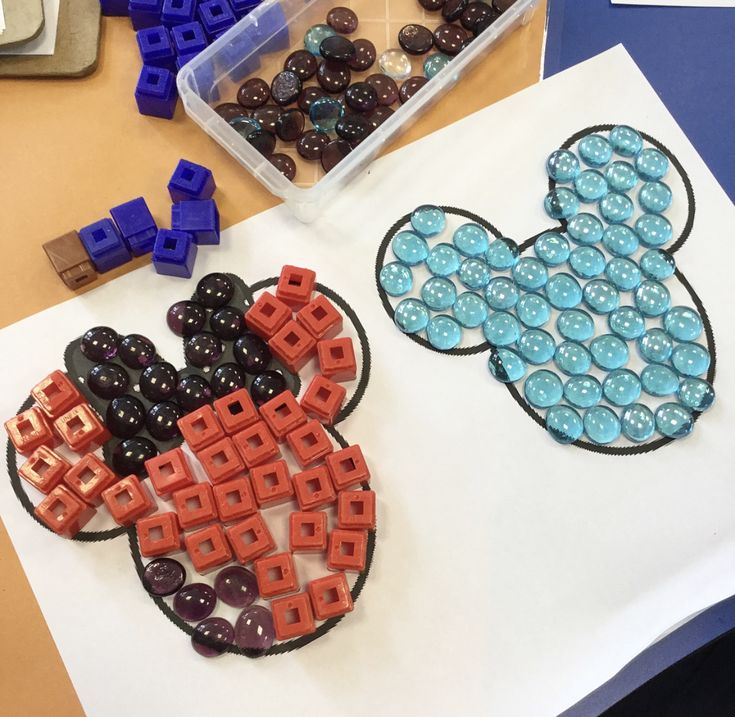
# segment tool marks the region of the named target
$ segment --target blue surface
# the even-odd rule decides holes
[[[550,76],[602,52],[619,43],[624,45],[730,197],[735,201],[735,153],[732,148],[735,110],[735,10],[724,8],[693,8],[611,5],[609,0],[549,0],[544,75]]]

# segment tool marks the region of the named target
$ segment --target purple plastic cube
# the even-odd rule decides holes
[[[100,273],[108,271],[131,260],[131,254],[122,237],[113,223],[110,219],[105,218],[79,230],[79,236],[96,270]]]
[[[165,25],[172,27],[191,22],[195,19],[198,0],[163,0],[161,15],[161,22]]]
[[[215,191],[216,186],[212,171],[203,166],[181,158],[168,184],[168,189],[173,203],[188,200],[199,200],[210,199]]]
[[[185,278],[191,278],[197,254],[198,248],[190,234],[185,232],[160,229],[157,234],[154,246],[152,259],[156,272],[160,274]]]
[[[227,0],[207,0],[199,5],[198,13],[200,21],[209,37],[213,37],[234,25],[237,20],[234,13]]]
[[[135,91],[135,96],[140,114],[169,119],[173,117],[176,107],[178,96],[174,74],[169,69],[144,65],[141,72]]]
[[[180,231],[190,233],[193,237],[196,244],[201,245],[220,244],[220,221],[218,209],[213,199],[206,200],[187,200],[176,203],[172,207],[172,229]]]
[[[175,50],[179,56],[191,54],[197,54],[203,50],[208,46],[208,40],[201,23],[196,21],[172,27],[171,34]]]
[[[160,17],[163,0],[129,0],[128,10],[133,28],[137,31],[149,27],[153,27],[160,24]]]
[[[129,13],[128,8],[128,0],[100,0],[101,14],[107,16],[128,16]]]
[[[230,4],[238,20],[246,15],[261,4],[264,0],[230,0]]]
[[[139,256],[151,251],[156,237],[157,227],[152,215],[143,197],[140,197],[110,209],[110,213],[120,234],[134,256]]]
[[[140,54],[145,65],[164,67],[168,69],[173,70],[175,63],[175,58],[176,54],[167,28],[162,25],[143,29],[137,32],[136,37],[139,48]]]

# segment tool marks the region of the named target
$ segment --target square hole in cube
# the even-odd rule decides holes
[[[51,467],[44,459],[40,458],[35,461],[33,466],[33,470],[38,476],[43,477],[47,471]]]
[[[162,526],[157,525],[150,528],[148,532],[148,538],[152,541],[158,541],[162,540],[164,536],[164,532]]]
[[[266,488],[271,489],[278,485],[278,472],[274,471],[263,476],[263,482]]]
[[[212,462],[216,467],[220,467],[224,465],[228,462],[228,457],[225,451],[220,451],[212,456]]]
[[[201,554],[206,555],[212,553],[215,549],[214,545],[211,539],[209,538],[198,544],[198,550]]]
[[[55,500],[49,508],[49,512],[53,515],[56,520],[59,521],[65,517],[66,513],[66,506],[64,502],[60,500]]]
[[[254,434],[247,437],[247,443],[249,447],[253,449],[257,449],[263,446],[263,441],[262,437],[258,434]]]
[[[354,459],[349,457],[344,459],[339,462],[339,465],[341,472],[346,473],[352,472],[356,469],[356,465]]]
[[[322,489],[322,485],[321,481],[317,478],[313,478],[305,481],[305,486],[309,494],[314,494],[318,492]]]
[[[258,537],[254,529],[250,528],[242,534],[242,542],[247,545],[253,544],[258,541]]]
[[[340,552],[342,555],[351,557],[355,555],[355,546],[353,542],[344,541],[340,543]]]
[[[324,307],[318,304],[312,311],[312,316],[318,321],[320,321],[327,317],[328,313]]]
[[[227,405],[227,409],[230,414],[234,416],[243,413],[244,409],[240,401],[237,400],[232,402]]]
[[[75,415],[68,421],[67,426],[70,431],[74,434],[84,429],[85,425],[84,421],[79,417]]]
[[[92,233],[93,240],[97,243],[104,241],[107,237],[107,233],[102,229],[96,229]]]
[[[308,521],[310,522],[305,522],[301,524],[301,537],[314,537],[316,534],[316,526],[314,522]]]
[[[344,359],[345,354],[344,353],[344,349],[340,346],[334,346],[330,348],[330,355],[332,359],[338,361]]]
[[[97,475],[95,471],[88,467],[85,467],[79,475],[79,479],[82,484],[86,485],[94,479]]]
[[[122,507],[126,506],[133,501],[133,497],[129,490],[125,489],[115,494],[115,500],[118,505]]]
[[[319,402],[326,403],[330,398],[332,394],[331,390],[323,386],[319,387],[316,393],[316,397]]]
[[[195,175],[195,173],[192,169],[188,168],[184,168],[181,172],[181,178],[186,182],[191,182]]]
[[[313,432],[309,432],[301,437],[302,444],[306,447],[311,448],[318,444],[318,438]]]
[[[333,604],[339,601],[339,593],[336,588],[333,587],[326,590],[322,594],[322,602],[328,605]]]
[[[294,332],[288,332],[284,338],[285,343],[292,347],[297,345],[300,341],[300,337]]]
[[[175,471],[174,466],[172,462],[168,462],[159,466],[158,472],[162,478],[167,478],[174,475]]]
[[[193,512],[202,509],[202,504],[201,499],[197,494],[187,499],[185,502],[186,509]]]
[[[284,575],[283,570],[281,566],[275,566],[268,569],[267,573],[267,577],[270,582],[276,582],[280,581],[284,579]]]
[[[61,393],[61,390],[55,382],[51,382],[43,388],[41,392],[47,397],[45,398],[51,399]]]
[[[195,32],[192,30],[185,30],[182,34],[182,36],[185,41],[189,41],[189,42],[194,40],[196,36]]]
[[[242,501],[240,492],[237,490],[234,490],[227,492],[225,496],[227,505],[230,506],[234,506],[239,505]]]
[[[197,433],[201,433],[205,431],[207,427],[206,421],[201,417],[194,420],[191,425],[192,430]]]
[[[272,303],[268,302],[264,302],[261,307],[261,312],[265,317],[269,318],[276,312],[276,307]]]
[[[289,608],[285,613],[285,619],[286,623],[290,625],[299,623],[301,620],[301,614],[299,609],[295,608]]]
[[[33,425],[31,421],[27,419],[22,419],[17,423],[16,427],[21,437],[27,437],[33,434],[34,430]]]
[[[163,248],[168,251],[173,251],[177,249],[178,243],[177,239],[172,237],[168,237],[164,239]]]
[[[351,515],[356,516],[363,516],[365,511],[363,502],[359,500],[354,500],[349,503],[349,511]]]

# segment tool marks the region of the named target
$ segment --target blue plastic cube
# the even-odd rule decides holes
[[[101,14],[107,16],[128,16],[129,13],[128,8],[128,0],[100,0]]]
[[[96,270],[100,273],[108,271],[131,260],[131,253],[117,229],[110,219],[105,218],[79,230],[79,236]]]
[[[141,72],[135,91],[135,96],[140,114],[169,119],[173,117],[176,107],[178,96],[174,74],[169,69],[144,65]]]
[[[175,58],[176,54],[167,28],[162,25],[143,29],[137,32],[136,37],[139,48],[140,54],[145,65],[164,67],[168,69],[173,70],[175,63]]]
[[[128,11],[133,27],[137,31],[149,27],[153,27],[160,24],[160,18],[163,0],[129,0]]]
[[[143,197],[140,197],[110,209],[110,213],[120,234],[134,256],[139,256],[151,251],[156,237],[157,227],[152,215]]]
[[[230,0],[230,4],[238,20],[246,15],[261,4],[264,0]]]
[[[191,22],[195,19],[198,0],[163,0],[161,15],[161,22],[165,25],[172,27]]]
[[[208,46],[208,40],[201,23],[195,21],[173,27],[171,31],[172,38],[175,50],[179,56],[193,54],[197,54],[203,50]]]
[[[218,209],[213,199],[205,200],[187,200],[176,203],[172,207],[172,229],[190,233],[198,245],[220,244],[220,221]]]
[[[203,166],[181,158],[168,184],[168,189],[173,202],[178,202],[186,200],[202,200],[211,198],[216,188],[215,181],[211,170]]]
[[[160,229],[157,234],[154,246],[152,259],[156,272],[160,274],[185,278],[191,278],[197,254],[198,248],[190,234],[185,232]]]
[[[240,82],[260,69],[260,55],[252,39],[247,35],[243,33],[229,41],[220,51],[220,60],[218,64],[234,82]]]
[[[268,40],[261,47],[261,52],[274,52],[286,50],[290,48],[290,40],[288,27],[286,18],[280,3],[275,2],[272,4],[264,7],[262,13],[258,18],[254,27],[255,33],[254,40],[256,45],[263,41]]]
[[[233,26],[237,20],[234,13],[227,0],[207,0],[199,5],[198,13],[200,21],[209,37],[213,38],[218,34]]]

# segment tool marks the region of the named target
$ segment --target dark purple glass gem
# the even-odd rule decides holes
[[[247,117],[251,114],[242,106],[235,103],[223,103],[214,108],[216,113],[220,115],[224,120],[229,122],[231,120],[240,117]]]
[[[235,626],[235,643],[239,648],[259,653],[267,651],[272,645],[275,639],[275,631],[271,612],[265,606],[255,605],[242,611],[238,617]]]
[[[375,108],[378,104],[378,96],[377,92],[373,86],[366,82],[357,82],[348,87],[345,93],[345,102],[348,107],[357,112],[368,112]]]
[[[278,105],[283,106],[290,104],[296,101],[301,91],[302,87],[301,81],[296,73],[286,70],[278,73],[274,78],[271,84],[271,94],[274,100]]]
[[[356,54],[356,50],[354,44],[348,39],[339,35],[334,35],[325,38],[320,45],[320,53],[325,59],[340,62],[349,62]]]
[[[446,1],[447,0],[419,0],[419,4],[425,9],[430,11],[434,11],[438,10],[442,8]]]
[[[274,167],[290,181],[293,181],[296,175],[297,167],[293,159],[288,155],[281,153],[275,153],[268,159]]]
[[[278,105],[266,105],[253,111],[253,118],[259,122],[263,130],[274,133],[278,118],[283,111]]]
[[[459,19],[469,4],[469,0],[446,0],[441,9],[442,15],[446,20],[448,22],[453,22]]]
[[[230,278],[224,273],[216,272],[204,276],[197,284],[196,291],[196,296],[201,305],[209,309],[217,309],[229,303],[233,297],[235,289],[234,284]]]
[[[516,0],[493,0],[492,3],[494,8],[500,13],[502,13],[509,9],[511,6],[515,4]]]
[[[298,106],[304,113],[308,114],[313,102],[320,98],[328,96],[328,94],[321,87],[311,86],[303,89],[298,100]]]
[[[297,50],[288,56],[284,64],[284,70],[292,72],[303,82],[314,76],[317,70],[318,64],[316,57],[306,50]]]
[[[429,81],[425,76],[413,76],[404,81],[399,92],[399,98],[402,104],[405,103]]]
[[[100,363],[91,368],[87,376],[87,384],[91,391],[97,396],[106,400],[115,398],[124,394],[129,386],[129,377],[127,371],[116,364],[110,363]]]
[[[376,90],[378,99],[378,104],[384,106],[389,106],[398,101],[399,93],[398,87],[393,79],[383,74],[374,74],[367,77],[365,81],[369,84]]]
[[[463,27],[474,34],[479,23],[489,21],[491,24],[500,14],[488,4],[484,2],[474,1],[476,2],[470,2],[462,14],[460,20]]]
[[[144,569],[142,579],[143,586],[148,593],[155,596],[166,596],[171,595],[178,591],[184,583],[186,578],[186,573],[184,567],[177,561],[173,559],[164,557],[155,559],[148,563]]]
[[[398,35],[398,40],[401,47],[408,53],[412,55],[423,55],[431,49],[433,42],[433,37],[431,31],[427,28],[419,24],[408,24],[401,29]]]
[[[204,583],[192,583],[181,588],[176,594],[173,601],[173,608],[176,614],[184,620],[191,622],[197,622],[209,617],[215,608],[217,600],[216,593],[212,587]]]
[[[374,129],[376,129],[390,117],[395,113],[390,107],[382,106],[378,106],[371,112],[366,115],[366,117],[371,123]]]
[[[166,316],[167,325],[174,334],[180,337],[188,337],[201,330],[206,322],[206,313],[203,307],[198,303],[191,301],[180,301],[172,305],[168,310]]]
[[[459,25],[449,24],[442,24],[434,31],[434,43],[439,51],[451,56],[458,54],[469,36],[466,30]]]
[[[254,378],[250,388],[251,396],[256,406],[260,406],[281,393],[287,388],[286,381],[284,377],[279,371],[269,370],[259,374]]]
[[[210,318],[210,327],[212,332],[219,338],[226,341],[233,341],[243,334],[245,327],[243,312],[239,309],[233,306],[223,306],[212,314]]]
[[[113,435],[119,438],[130,438],[139,432],[145,425],[145,409],[141,401],[131,395],[125,395],[112,399],[107,407],[105,423],[107,427]]]
[[[376,48],[372,42],[363,38],[354,40],[353,44],[355,48],[355,54],[348,62],[349,67],[353,70],[358,71],[364,71],[370,68],[375,62],[377,55]]]
[[[249,607],[259,596],[257,581],[255,574],[248,569],[238,566],[229,566],[221,570],[214,579],[214,587],[218,598],[228,605],[239,608]]]
[[[208,382],[203,377],[196,375],[190,375],[182,378],[178,384],[176,394],[176,400],[185,412],[188,413],[212,402],[213,398],[212,390]]]
[[[233,392],[246,386],[246,373],[241,367],[234,363],[226,363],[217,367],[213,373],[211,380],[211,385],[214,395],[219,398]]]
[[[358,17],[353,10],[345,7],[334,7],[328,13],[326,19],[328,25],[333,28],[337,33],[348,34],[355,32],[358,26]]]
[[[305,118],[303,112],[299,109],[294,108],[283,112],[276,121],[275,132],[278,137],[284,141],[289,142],[296,141],[301,135],[304,129],[305,123]]]
[[[341,138],[336,140],[331,141],[324,149],[321,156],[321,163],[325,172],[329,172],[351,152],[352,148],[349,142]]]
[[[167,441],[176,438],[180,433],[176,422],[184,415],[183,409],[177,404],[170,401],[164,401],[154,404],[148,411],[146,417],[146,427],[153,438],[160,441]]]
[[[233,352],[236,362],[249,374],[258,374],[266,370],[272,359],[270,350],[266,342],[259,336],[253,333],[247,332],[236,341],[233,347]]]
[[[213,365],[222,357],[223,349],[220,339],[210,332],[203,331],[189,338],[184,345],[184,352],[187,362],[195,367],[202,368]]]
[[[146,473],[144,463],[159,454],[156,446],[148,439],[140,437],[136,437],[121,441],[114,449],[112,455],[112,462],[114,470],[120,475],[125,476],[132,474],[142,478]]]
[[[256,130],[249,134],[246,139],[260,154],[267,158],[269,158],[274,152],[276,144],[276,138],[274,134],[264,129],[262,130]]]
[[[156,350],[154,345],[150,340],[143,336],[138,334],[131,334],[126,336],[120,341],[118,351],[119,357],[125,364],[131,368],[140,370],[148,366],[154,362],[156,358]]]
[[[468,34],[467,38],[465,39],[460,47],[459,52],[461,52],[467,47],[475,40],[475,36],[471,34]]]
[[[202,621],[196,626],[191,639],[193,649],[199,654],[208,658],[220,656],[228,646],[232,644],[234,639],[234,628],[226,619],[219,617],[211,617]]]
[[[351,73],[349,68],[345,63],[335,61],[325,60],[320,63],[317,73],[317,79],[321,87],[329,93],[338,93],[343,91],[349,86],[351,79]]]
[[[139,382],[140,390],[144,397],[153,402],[165,401],[169,399],[174,395],[178,381],[178,376],[175,368],[172,364],[165,362],[157,362],[146,368],[141,375]]]
[[[260,78],[251,78],[244,83],[239,89],[237,95],[238,103],[244,107],[253,110],[266,104],[270,96],[270,89],[267,82]]]
[[[309,160],[316,160],[320,159],[323,150],[330,141],[329,136],[325,133],[315,130],[311,130],[304,133],[299,139],[296,144],[297,151],[302,158]]]
[[[347,141],[354,147],[361,142],[373,131],[373,127],[370,121],[363,116],[358,114],[353,114],[342,117],[338,120],[335,127],[336,134],[341,138]]]
[[[80,349],[84,356],[92,361],[98,362],[111,360],[117,355],[119,338],[117,333],[112,328],[103,326],[97,326],[86,331],[82,337],[80,344]]]
[[[484,31],[493,24],[499,15],[499,14],[494,18],[488,18],[484,20],[480,20],[475,26],[473,33],[476,38]]]

